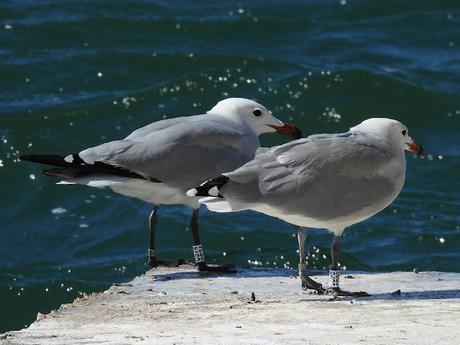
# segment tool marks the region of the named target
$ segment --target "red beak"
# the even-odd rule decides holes
[[[423,159],[424,157],[424,150],[421,144],[417,143],[414,139],[412,142],[413,143],[408,143],[409,150],[414,154]]]
[[[286,135],[291,137],[295,139],[299,139],[304,137],[300,129],[294,125],[289,123],[284,123],[284,125],[282,126],[268,125],[271,127],[275,129],[278,133]]]

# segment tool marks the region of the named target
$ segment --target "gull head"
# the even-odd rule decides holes
[[[421,144],[409,136],[409,133],[407,127],[397,120],[386,118],[371,118],[364,121],[358,125],[349,129],[352,131],[359,131],[376,134],[397,145],[403,149],[411,152],[415,155],[421,158],[424,158],[424,150]]]
[[[244,123],[255,132],[256,135],[272,132],[277,132],[298,139],[303,137],[299,128],[292,124],[281,121],[272,115],[272,113],[264,106],[254,101],[243,98],[227,98],[217,103],[208,113],[231,118]]]

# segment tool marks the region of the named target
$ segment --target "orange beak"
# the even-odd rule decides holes
[[[412,143],[407,143],[409,150],[410,151],[414,154],[423,159],[424,157],[424,150],[421,144],[418,143],[414,140],[412,140]]]
[[[299,139],[304,137],[300,129],[294,125],[289,123],[284,123],[284,125],[282,126],[268,125],[271,127],[275,129],[278,133],[286,135],[291,137],[295,139]]]

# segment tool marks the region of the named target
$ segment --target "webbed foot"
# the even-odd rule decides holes
[[[315,281],[308,276],[304,275],[300,275],[301,281],[301,283],[302,289],[306,290],[311,289],[311,290],[315,290],[318,295],[322,295],[326,293],[327,291],[321,284]]]
[[[342,296],[361,297],[367,297],[371,296],[371,295],[364,291],[357,291],[355,292],[342,290],[339,288],[329,288],[327,291],[328,294],[332,294],[338,296]]]

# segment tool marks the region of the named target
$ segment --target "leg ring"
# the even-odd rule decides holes
[[[203,248],[201,244],[198,245],[194,245],[193,248],[192,246],[194,255],[195,263],[205,262],[204,253]]]
[[[339,288],[339,284],[340,272],[339,270],[329,270],[329,286],[331,289],[335,289]]]

